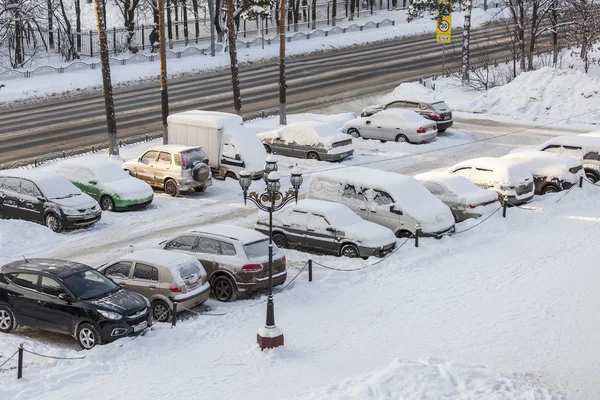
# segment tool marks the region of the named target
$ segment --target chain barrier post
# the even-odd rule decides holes
[[[178,306],[176,305],[179,303],[175,302],[173,303],[172,318],[172,328],[176,326],[177,314],[177,310]]]
[[[22,377],[23,362],[23,358],[24,348],[22,342],[19,346],[18,353],[18,366],[17,379],[21,379]]]
[[[579,187],[582,188],[583,184],[583,176],[580,176],[579,183]]]
[[[309,259],[308,262],[308,268],[309,278],[309,282],[312,282],[313,276],[312,278],[313,267],[312,263],[312,259]]]
[[[503,206],[503,218],[506,218],[507,209],[508,205],[508,196],[506,196],[504,197]]]
[[[419,247],[419,241],[420,229],[420,225],[418,224],[416,225],[415,234],[415,247]]]

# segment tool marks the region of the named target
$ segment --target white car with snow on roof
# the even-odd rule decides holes
[[[513,153],[506,155],[501,158],[515,161],[523,164],[530,170],[534,178],[535,194],[542,195],[549,193],[555,193],[563,190],[567,190],[577,184],[583,173],[583,169],[581,160],[562,156],[551,152],[531,151],[525,151],[523,152]]]
[[[105,211],[118,211],[144,208],[151,203],[154,197],[153,189],[149,184],[131,176],[115,163],[110,161],[93,158],[78,158],[58,163],[54,170],[60,175],[66,178],[81,190],[95,199]]]
[[[464,177],[444,172],[435,171],[416,175],[415,178],[420,182],[435,196],[448,206],[452,212],[457,223],[470,218],[478,218],[485,214],[492,212],[499,207],[498,200],[498,195],[492,191],[480,188]]]
[[[292,157],[326,161],[340,161],[349,157],[355,152],[352,143],[352,139],[342,133],[337,125],[330,123],[326,123],[314,121],[303,121],[289,124],[278,129],[257,134],[257,136],[262,142],[267,153]]]
[[[356,138],[361,137],[367,139],[378,139],[382,141],[390,141],[416,143],[422,143],[432,140],[437,137],[438,132],[436,122],[426,119],[414,111],[399,109],[390,109],[381,111],[369,117],[360,117],[345,123],[342,129],[342,131]]]
[[[192,146],[200,146],[207,154],[210,167],[215,178],[224,179],[228,177],[239,180],[239,173],[244,169],[251,174],[252,179],[259,179],[263,176],[264,161],[267,155],[261,142],[254,133],[250,132],[242,125],[243,121],[239,115],[227,113],[197,110],[192,110],[173,114],[168,117],[168,143]]]
[[[478,186],[484,189],[489,189],[495,191],[498,195],[502,202],[506,197],[509,204],[520,205],[528,202],[533,198],[535,189],[533,177],[528,167],[520,163],[511,160],[492,157],[482,157],[465,161],[457,164],[447,169],[446,172],[465,177]]]
[[[312,199],[323,200],[344,204],[364,219],[386,227],[392,230],[397,237],[412,237],[419,226],[421,236],[429,236],[440,238],[444,235],[454,232],[454,216],[448,207],[428,191],[422,184],[412,177],[390,172],[361,167],[349,167],[341,169],[319,172],[311,174],[306,198]]]
[[[279,248],[295,247],[319,251],[339,256],[367,258],[371,256],[381,257],[394,249],[396,242],[396,238],[390,229],[362,219],[346,206],[328,201],[306,199],[301,200],[296,204],[288,205],[273,215],[273,241]],[[255,226],[256,230],[268,235],[269,229],[269,218],[267,213],[259,211],[259,216]]]

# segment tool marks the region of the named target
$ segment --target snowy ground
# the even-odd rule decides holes
[[[286,334],[286,347],[262,353],[255,343],[255,333],[264,320],[264,296],[254,296],[227,305],[209,299],[210,315],[189,315],[174,328],[160,324],[141,338],[123,340],[85,352],[79,351],[74,339],[31,329],[20,329],[14,334],[1,336],[0,361],[14,352],[20,342],[33,351],[60,357],[87,357],[82,360],[53,360],[26,354],[24,378],[17,382],[14,369],[0,372],[0,399],[79,399],[84,392],[91,399],[124,397],[141,398],[169,396],[214,398],[262,398],[265,394],[265,375],[275,383],[268,388],[272,398],[360,399],[411,398],[526,399],[598,399],[600,394],[596,379],[600,370],[599,321],[595,246],[600,212],[600,187],[585,184],[584,188],[538,198],[525,209],[510,209],[506,220],[498,212],[473,230],[440,240],[423,239],[418,249],[410,242],[383,262],[344,259],[286,250],[292,280],[309,258],[340,269],[365,268],[359,271],[340,272],[315,267],[314,282],[308,283],[306,270],[286,290],[276,296],[276,321]],[[252,206],[243,207],[237,181],[218,182],[205,193],[174,199],[158,193],[151,208],[142,212],[104,213],[101,222],[91,229],[62,234],[50,233],[46,228],[21,221],[0,221],[1,263],[21,257],[45,256],[64,258],[95,265],[116,258],[133,247],[145,247],[197,225],[218,221],[252,227],[257,213]],[[357,165],[412,174],[446,166],[477,155],[503,155],[519,144],[532,144],[546,140],[545,131],[461,122],[430,144],[416,145],[357,140],[355,157],[338,164],[281,157],[279,164],[284,176],[296,162],[308,175],[311,171]],[[329,117],[309,115],[291,116],[290,121],[319,118],[341,123],[350,116],[343,114]],[[123,158],[135,157],[154,143],[122,148]],[[278,119],[250,122],[254,129],[273,129]],[[475,220],[457,225],[457,232],[475,225]],[[344,104],[343,111],[353,111],[353,104]],[[12,360],[3,368],[16,366]]]

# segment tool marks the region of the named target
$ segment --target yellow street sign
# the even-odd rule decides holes
[[[436,29],[436,42],[443,43],[451,43],[452,23],[452,3],[449,1],[441,0],[439,4],[436,21],[437,26]]]

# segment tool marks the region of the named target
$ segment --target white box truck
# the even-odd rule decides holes
[[[239,115],[227,113],[196,110],[192,110],[170,115],[167,120],[168,124],[168,143],[202,147],[209,159],[209,163],[214,177],[218,179],[224,179],[228,177],[239,180],[239,174],[244,168],[250,173],[253,179],[258,179],[262,177],[265,159],[267,155],[263,145],[254,133],[247,131],[242,124],[242,119]]]

